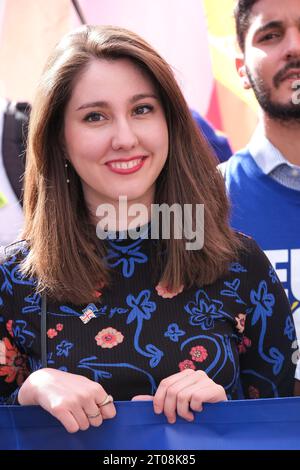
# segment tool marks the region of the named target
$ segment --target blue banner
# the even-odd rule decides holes
[[[81,431],[70,435],[56,419],[39,407],[0,406],[0,449],[13,450],[63,450],[142,450],[263,450],[291,450],[300,449],[300,398],[280,398],[276,399],[246,400],[204,405],[204,410],[200,413],[196,413],[194,422],[190,423],[178,418],[175,425],[168,424],[164,415],[154,415],[152,402],[116,402],[117,416],[111,420],[107,420],[98,428],[91,427],[86,431]]]

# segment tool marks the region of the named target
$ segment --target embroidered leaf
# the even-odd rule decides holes
[[[282,368],[284,360],[284,357],[277,348],[273,347],[271,349],[270,347],[269,353],[270,357],[274,359],[273,373],[274,375],[278,375],[280,372]]]
[[[157,366],[163,356],[163,352],[157,348],[157,347],[152,344],[148,344],[145,348],[147,352],[151,354],[153,356],[151,360],[150,361],[150,367],[153,368]]]
[[[76,316],[78,317],[82,315],[82,313],[79,313],[67,306],[62,306],[60,307],[60,311],[61,311],[66,314]]]

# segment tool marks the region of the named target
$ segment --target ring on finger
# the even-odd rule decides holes
[[[100,410],[97,414],[93,415],[88,415],[87,413],[87,417],[90,419],[94,419],[98,418],[101,414]]]
[[[101,407],[113,402],[113,397],[111,395],[107,395],[103,401],[99,404],[98,403],[98,407]]]

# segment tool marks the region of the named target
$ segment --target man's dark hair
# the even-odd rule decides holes
[[[249,28],[250,24],[249,20],[253,6],[258,0],[238,0],[234,10],[234,14],[236,27],[236,31],[238,43],[242,51],[244,52],[245,42],[245,36]]]

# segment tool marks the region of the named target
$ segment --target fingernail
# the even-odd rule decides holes
[[[176,422],[176,418],[169,418],[168,420],[169,424],[175,424]]]

